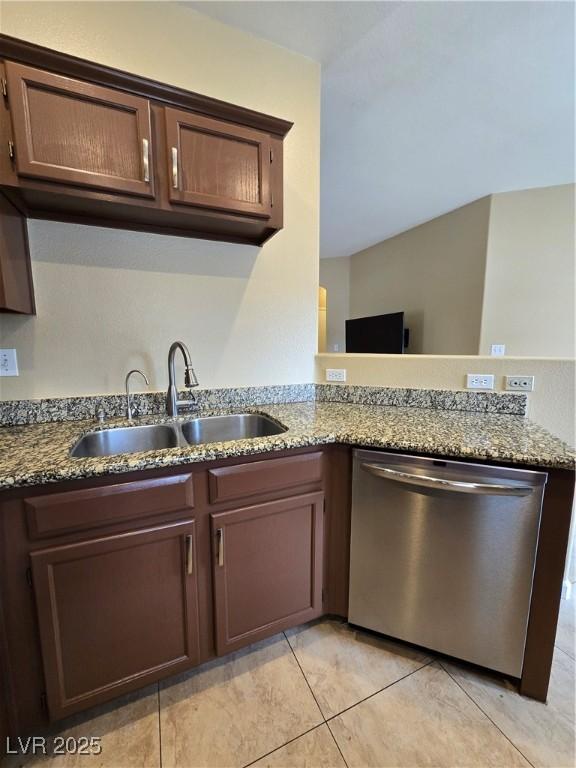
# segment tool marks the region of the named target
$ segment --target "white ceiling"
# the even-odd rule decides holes
[[[250,0],[223,2],[211,0],[186,4],[212,17],[322,62],[321,257],[346,256],[489,193],[574,182],[574,3],[553,1],[535,2],[317,2]]]

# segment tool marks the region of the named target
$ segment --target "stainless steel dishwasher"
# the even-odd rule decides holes
[[[542,504],[546,473],[363,450],[354,451],[349,622],[409,642],[516,677],[521,676]]]

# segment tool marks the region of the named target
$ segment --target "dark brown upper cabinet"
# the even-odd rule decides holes
[[[0,192],[0,311],[4,311],[25,314],[35,314],[35,308],[26,220],[19,210]]]
[[[283,227],[283,140],[292,124],[284,120],[54,51],[0,34],[0,190],[26,216],[225,241],[261,245]]]
[[[203,207],[266,218],[271,216],[270,169],[271,163],[270,136],[256,130],[208,118],[181,110],[166,108],[165,112],[170,178],[169,192],[171,202]]]
[[[5,68],[14,140],[14,157],[17,174],[22,176],[154,198],[153,172],[151,166],[151,114],[149,100],[140,97],[11,62],[5,62]]]

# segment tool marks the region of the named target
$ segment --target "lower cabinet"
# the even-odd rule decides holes
[[[322,612],[323,493],[312,493],[211,515],[213,543],[213,573],[217,654],[221,655],[259,639],[320,616]]]
[[[335,547],[330,516],[324,516],[325,454],[317,450],[175,469],[155,476],[135,474],[126,479],[112,475],[108,482],[48,486],[0,498],[0,576],[0,641],[6,631],[6,643],[0,642],[0,678],[6,668],[11,688],[0,686],[0,736],[3,728],[11,734],[33,733],[48,724],[143,687],[322,615],[325,546]],[[8,725],[3,727],[3,691],[10,698]]]
[[[39,550],[31,552],[31,565],[37,605],[49,713],[52,720],[60,718],[190,667],[199,660],[195,525],[193,519]]]

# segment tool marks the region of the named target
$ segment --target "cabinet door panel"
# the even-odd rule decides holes
[[[150,105],[146,99],[6,61],[6,68],[16,149],[16,167],[19,175],[149,197],[154,197],[152,174]]]
[[[198,629],[193,520],[169,525],[66,545],[33,552],[31,556],[50,716],[55,719],[116,696],[193,665],[198,661]]]
[[[170,200],[174,203],[180,203],[267,218],[271,217],[270,180],[270,140],[267,135],[256,130],[235,125],[166,107],[165,111],[170,175]]]
[[[315,493],[248,507],[211,516],[214,550],[213,563],[216,611],[216,641],[218,655],[321,615],[322,608],[323,494]]]
[[[5,310],[26,314],[35,314],[35,306],[26,220],[5,196],[0,193],[0,311]]]

